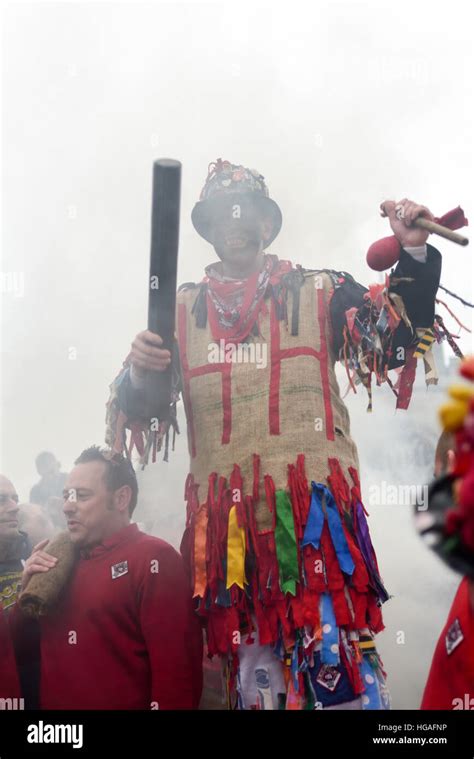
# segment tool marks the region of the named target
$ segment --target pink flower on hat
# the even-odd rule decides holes
[[[240,181],[244,179],[245,177],[245,170],[242,168],[240,168],[233,172],[232,176],[232,180],[235,181]]]

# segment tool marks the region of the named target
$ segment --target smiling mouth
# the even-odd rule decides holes
[[[238,249],[246,247],[248,243],[248,239],[246,237],[236,236],[226,236],[225,240],[227,247],[234,248],[238,248]]]

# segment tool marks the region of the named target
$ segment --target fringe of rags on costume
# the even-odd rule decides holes
[[[205,620],[209,656],[219,655],[225,664],[228,708],[310,709],[358,702],[366,709],[386,709],[389,702],[382,665],[373,638],[384,627],[380,607],[389,597],[381,578],[361,496],[357,449],[351,437],[348,413],[339,392],[333,365],[339,357],[345,363],[349,381],[354,387],[357,376],[371,396],[371,378],[389,382],[388,369],[400,367],[399,387],[392,385],[400,409],[408,407],[416,364],[415,352],[430,357],[426,328],[432,330],[436,340],[443,339],[443,328],[434,324],[434,296],[439,281],[440,253],[428,245],[429,258],[434,272],[431,321],[419,336],[411,323],[403,296],[405,284],[387,279],[385,285],[364,289],[343,271],[307,270],[267,254],[263,271],[240,283],[226,281],[215,267],[208,267],[202,284],[181,287],[177,299],[177,325],[182,395],[185,407],[191,464],[186,483],[187,521],[182,550],[189,563],[197,612]],[[141,454],[160,447],[165,431],[150,432],[138,391],[132,390],[127,364],[112,385],[108,411],[107,443],[121,450],[127,426],[131,431],[129,455],[135,445]],[[208,362],[209,346],[224,338],[227,343],[258,342],[267,348],[267,363],[258,368],[250,363]],[[252,650],[265,651],[270,654],[247,667]],[[403,255],[394,277],[405,277]],[[395,355],[399,346],[405,346],[407,359]],[[421,276],[431,276],[427,267]]]

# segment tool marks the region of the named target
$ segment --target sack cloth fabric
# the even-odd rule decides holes
[[[368,708],[384,708],[388,705],[383,670],[371,638],[383,627],[379,604],[388,597],[380,578],[367,530],[365,536],[365,560],[357,539],[366,523],[360,499],[357,450],[350,434],[349,418],[335,376],[328,310],[333,287],[329,274],[306,275],[299,290],[299,334],[292,335],[284,319],[279,319],[275,299],[261,300],[258,315],[258,333],[235,362],[221,355],[212,363],[212,351],[218,352],[223,334],[211,317],[202,329],[195,329],[193,309],[197,293],[191,288],[178,292],[177,327],[191,464],[186,489],[188,524],[182,550],[189,560],[197,611],[206,619],[209,653],[224,657],[229,708],[316,708],[357,701]],[[369,685],[377,687],[377,697],[367,698]],[[287,311],[292,314],[294,293],[289,293]],[[315,480],[313,491],[308,485],[306,473]],[[259,364],[255,352],[258,343],[260,349]],[[280,266],[280,277],[289,269]]]

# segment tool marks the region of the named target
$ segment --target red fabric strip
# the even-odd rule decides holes
[[[178,340],[183,382],[183,402],[185,407],[190,445],[190,454],[193,459],[196,455],[196,448],[194,422],[190,393],[190,380],[189,365],[187,355],[187,341],[186,318],[186,306],[182,303],[178,305]]]
[[[317,290],[317,301],[318,317],[320,329],[320,367],[326,423],[326,438],[331,441],[335,439],[334,427],[330,393],[330,389],[328,367],[328,351],[325,331],[326,325],[326,306],[324,298],[324,291],[322,288]]]
[[[436,222],[452,230],[458,229],[468,225],[468,221],[464,214],[463,209],[459,206],[446,213],[441,217],[433,219]]]
[[[257,537],[257,532],[255,516],[254,503],[252,497],[247,495],[245,498],[245,503],[247,518],[247,522],[255,555],[258,559],[259,555],[259,551]]]
[[[232,364],[226,364],[226,365],[222,372],[222,395],[223,417],[223,429],[221,443],[226,444],[230,442],[232,423],[232,410],[231,387],[231,370]]]
[[[281,370],[281,360],[306,355],[311,356],[319,360],[326,422],[325,428],[327,440],[334,440],[334,430],[330,391],[328,367],[328,353],[326,337],[326,307],[323,290],[319,289],[317,293],[317,314],[320,330],[320,351],[308,346],[302,346],[283,349],[280,348],[280,325],[276,315],[276,307],[274,301],[271,302],[270,323],[271,345],[271,366],[269,404],[269,424],[270,434],[280,434],[279,396],[280,392]]]
[[[275,529],[276,523],[276,495],[275,486],[272,477],[269,475],[264,475],[264,482],[266,497],[267,504],[270,511],[272,515],[272,533]]]
[[[415,378],[417,366],[417,360],[414,356],[415,347],[407,350],[406,361],[399,379],[398,396],[396,407],[398,409],[406,410],[408,408],[412,394],[413,385]]]
[[[260,468],[260,455],[253,453],[253,490],[252,497],[256,505],[259,500],[259,490]]]
[[[271,302],[270,315],[271,355],[270,390],[269,391],[269,430],[271,435],[280,435],[279,403],[280,382],[281,372],[280,347],[280,326],[276,314],[276,308],[273,298]]]

